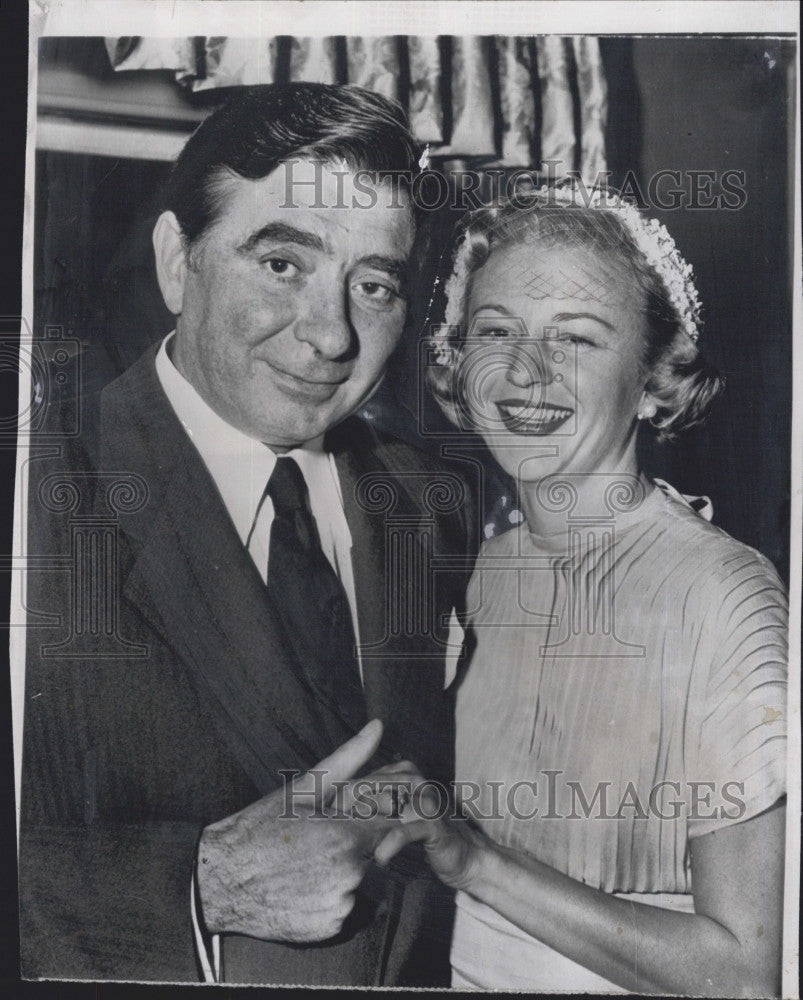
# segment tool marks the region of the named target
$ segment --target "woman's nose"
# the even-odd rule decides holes
[[[547,345],[533,340],[528,340],[527,344],[519,344],[512,350],[508,367],[506,373],[506,378],[510,383],[518,388],[527,388],[536,384],[547,384],[553,380],[547,356]]]

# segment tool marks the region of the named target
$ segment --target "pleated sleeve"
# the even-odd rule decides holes
[[[700,642],[701,661],[710,663],[699,716],[699,751],[695,771],[704,788],[689,818],[688,836],[695,837],[750,818],[766,810],[786,793],[786,776],[788,608],[786,592],[772,564],[756,551],[740,545],[721,562],[708,594]]]

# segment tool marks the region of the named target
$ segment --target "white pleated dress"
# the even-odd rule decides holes
[[[785,792],[787,605],[783,586],[769,560],[711,525],[665,483],[612,525],[574,525],[571,536],[535,537],[524,524],[484,544],[469,590],[470,628],[477,643],[457,692],[457,780],[480,784],[473,812],[483,830],[498,843],[520,850],[588,885],[655,905],[693,912],[688,848],[690,839],[761,813]],[[453,987],[545,991],[623,992],[611,983],[549,949],[476,900],[460,892],[452,951]]]

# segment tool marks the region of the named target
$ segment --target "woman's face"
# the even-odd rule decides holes
[[[473,274],[468,303],[468,338],[459,369],[462,388],[472,419],[501,466],[519,482],[534,482],[554,473],[606,473],[635,472],[635,433],[637,412],[647,376],[643,368],[644,334],[643,292],[628,277],[624,266],[583,248],[543,247],[534,243],[508,245],[493,250],[486,264]]]

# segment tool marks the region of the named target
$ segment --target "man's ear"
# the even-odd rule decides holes
[[[154,228],[152,237],[158,281],[166,306],[175,316],[182,312],[187,263],[184,245],[178,220],[172,211],[165,211],[159,217]]]

